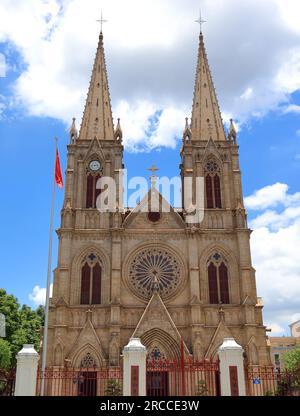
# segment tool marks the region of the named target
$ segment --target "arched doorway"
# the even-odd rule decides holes
[[[141,337],[142,344],[146,346],[148,354],[147,355],[147,396],[163,397],[176,394],[177,377],[177,373],[175,370],[176,364],[174,364],[180,360],[180,346],[173,337],[166,332],[158,328],[155,328],[144,333]]]
[[[92,397],[97,395],[97,378],[96,363],[94,358],[91,353],[88,352],[81,361],[81,370],[78,376],[78,388],[77,395],[85,397]]]
[[[169,395],[169,368],[165,365],[164,365],[167,361],[165,354],[158,346],[154,346],[148,353],[147,360],[147,396],[152,396],[161,397]]]

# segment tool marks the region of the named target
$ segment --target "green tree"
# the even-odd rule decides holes
[[[41,329],[44,323],[44,308],[40,305],[35,311],[26,305],[21,306],[16,298],[12,295],[7,294],[4,289],[0,289],[0,313],[4,314],[6,319],[6,337],[5,339],[9,345],[11,353],[11,365],[15,365],[16,355],[21,349],[24,344],[34,344],[36,350],[39,351],[40,347],[40,339]]]
[[[10,344],[5,340],[4,339],[0,339],[0,369],[6,370],[10,368],[12,359],[12,356]]]
[[[299,371],[300,373],[300,345],[294,349],[284,354],[284,361],[285,367],[288,371],[293,372]]]
[[[107,386],[105,390],[105,395],[108,396],[121,396],[122,394],[122,389],[120,384],[117,380],[111,379],[109,379],[107,383]]]

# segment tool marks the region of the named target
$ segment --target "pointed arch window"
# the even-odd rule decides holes
[[[208,160],[205,166],[205,177],[206,199],[206,205],[207,209],[222,209],[221,186],[221,178],[220,169],[218,163],[214,160]]]
[[[230,304],[229,291],[229,286],[228,269],[226,260],[217,252],[210,257],[207,265],[208,275],[209,301],[210,304]]]
[[[102,275],[102,271],[101,262],[95,254],[92,253],[84,259],[81,270],[81,289],[80,304],[84,305],[95,304],[101,304],[101,295]]]
[[[97,180],[101,178],[101,174],[98,174],[88,173],[87,177],[86,194],[86,208],[96,208],[97,200],[97,199],[101,192],[101,189],[97,189]]]

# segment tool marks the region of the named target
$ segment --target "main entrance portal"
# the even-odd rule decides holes
[[[169,394],[169,384],[168,386],[169,381],[168,372],[166,371],[147,371],[147,396],[152,396],[161,397],[168,396]]]
[[[147,363],[147,396],[163,397],[168,396],[220,396],[219,361],[208,360],[202,361],[195,360],[191,357],[182,357],[179,359],[170,359],[162,358],[158,359],[148,358]]]

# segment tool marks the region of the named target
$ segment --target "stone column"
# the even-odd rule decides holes
[[[77,170],[78,168],[77,184],[77,188],[75,192],[77,192],[76,197],[77,197],[76,204],[76,208],[81,209],[82,209],[83,193],[83,189],[84,171],[84,167],[83,162],[81,159],[79,162],[78,160]]]
[[[239,345],[236,342],[233,338],[225,338],[222,345],[220,346],[218,351],[220,362],[220,372],[221,392],[221,396],[246,396],[245,382],[244,365],[243,352],[243,348]]]
[[[146,348],[141,342],[139,338],[131,338],[128,344],[124,347],[123,352],[123,396],[146,396],[146,355],[147,353]]]
[[[34,345],[30,344],[24,344],[23,348],[17,355],[17,368],[16,375],[15,396],[35,396],[36,394],[37,372],[39,356],[35,350]]]

